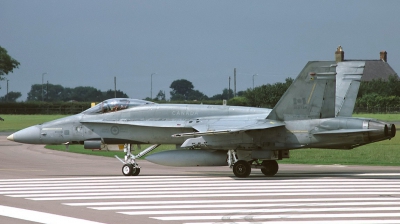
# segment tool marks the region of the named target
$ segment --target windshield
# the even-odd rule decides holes
[[[106,100],[90,108],[83,112],[81,113],[88,114],[99,114],[113,112],[123,110],[134,107],[142,105],[150,104],[154,104],[153,102],[142,100],[136,99],[117,98],[113,99]]]

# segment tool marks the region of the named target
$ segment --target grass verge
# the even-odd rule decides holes
[[[315,149],[308,149],[290,150],[290,158],[285,160],[280,161],[280,163],[297,164],[308,164],[329,165],[333,164],[350,165],[369,165],[392,166],[400,166],[400,136],[397,136],[391,139],[366,145],[350,150]]]
[[[400,114],[353,114],[353,117],[370,118],[378,119],[378,120],[390,122],[396,121],[400,121]]]
[[[67,116],[68,115],[1,115],[1,117],[5,120],[0,122],[0,132],[14,132],[25,128],[31,126],[60,118]]]

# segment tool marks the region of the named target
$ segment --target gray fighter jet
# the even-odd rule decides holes
[[[289,150],[306,148],[351,149],[362,145],[393,138],[396,132],[394,125],[372,119],[351,117],[365,63],[360,61],[346,62],[314,61],[308,63],[274,108],[270,109],[219,105],[191,105],[157,104],[148,101],[132,99],[113,99],[107,100],[79,114],[26,128],[9,136],[9,140],[31,144],[83,144],[86,149],[99,149],[105,144],[124,144],[125,158],[119,160],[123,163],[122,172],[126,176],[139,174],[140,168],[136,160],[162,144],[174,144],[178,148],[153,154],[145,158],[149,161],[168,166],[229,166],[237,177],[249,177],[252,168],[259,168],[265,176],[274,176],[278,171],[278,160],[289,158]],[[131,152],[133,144],[154,144],[135,156]]]

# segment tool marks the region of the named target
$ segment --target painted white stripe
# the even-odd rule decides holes
[[[321,220],[313,221],[315,220],[299,221],[264,221],[266,222],[260,221],[255,222],[258,224],[339,224],[337,223],[344,224],[396,224],[400,223],[400,219],[394,220],[381,219],[373,220],[367,220],[363,219],[361,220],[335,220],[331,221]],[[232,222],[197,222],[195,223],[183,223],[186,224],[232,224]],[[254,224],[254,222],[234,222],[234,224]]]
[[[380,191],[384,190],[393,191],[400,191],[400,185],[382,186],[378,187],[360,186],[354,187],[356,186],[346,187],[342,186],[336,187],[317,187],[319,188],[314,190],[315,186],[306,186],[298,187],[294,186],[270,187],[258,186],[244,185],[246,186],[228,187],[201,187],[201,191],[195,193],[214,193],[222,191],[237,192],[242,192],[241,189],[247,192],[289,192],[287,191],[296,192],[305,192],[312,191],[316,192],[327,191],[352,191],[356,190],[371,191]],[[146,194],[145,192],[121,192],[124,188],[108,189],[101,189],[91,188],[93,189],[81,190],[66,190],[32,191],[16,191],[0,192],[0,194],[6,194],[13,197],[21,197],[64,196],[75,196],[98,195],[113,195],[128,194],[126,195],[135,194]],[[165,191],[175,193],[188,193],[197,188],[193,187],[183,187],[181,188],[157,188],[141,189],[147,192],[147,194],[158,193]],[[134,187],[136,191],[139,189],[132,186],[124,189],[130,190]]]
[[[162,205],[156,206],[123,206],[101,207],[90,207],[88,208],[99,210],[146,210],[169,209],[182,209],[205,208],[248,208],[271,207],[311,207],[334,206],[366,206],[375,205],[381,206],[396,205],[400,205],[398,201],[394,202],[352,202],[342,203],[338,202],[330,203],[290,203],[292,204],[284,203],[258,204],[253,203],[233,204],[219,204],[185,205],[166,205],[160,206]],[[400,207],[392,207],[392,210],[399,210]],[[380,207],[377,207],[374,209],[379,210]],[[290,210],[293,211],[293,209]]]
[[[42,187],[47,186],[58,186],[62,184],[72,186],[75,184],[81,184],[88,185],[92,183],[117,183],[126,184],[131,183],[154,184],[154,182],[167,183],[173,184],[178,182],[179,183],[202,183],[205,181],[215,183],[261,183],[272,184],[276,185],[277,183],[286,184],[292,183],[293,184],[300,184],[306,182],[311,183],[315,183],[324,182],[322,183],[338,182],[338,181],[346,183],[347,182],[359,183],[366,182],[376,183],[389,181],[393,183],[400,183],[400,180],[396,179],[350,179],[328,178],[309,179],[301,178],[282,179],[276,178],[252,178],[240,179],[240,180],[227,177],[219,177],[221,178],[213,177],[207,178],[197,177],[163,178],[164,179],[156,178],[139,179],[127,177],[124,179],[104,179],[88,180],[88,181],[77,179],[70,180],[70,178],[66,178],[67,180],[56,181],[48,180],[37,182],[33,181],[22,181],[14,182],[0,183],[0,187],[8,187],[29,186],[31,187],[38,186]],[[274,181],[273,184],[269,182]]]
[[[205,178],[197,178],[193,180],[181,179],[176,179],[160,180],[148,180],[138,181],[134,180],[118,182],[119,181],[106,181],[100,180],[89,182],[82,181],[74,182],[58,182],[36,183],[29,183],[7,184],[2,184],[0,187],[19,187],[23,186],[28,187],[43,187],[50,186],[48,187],[55,186],[76,186],[105,185],[109,183],[114,183],[112,184],[118,183],[122,185],[140,184],[144,184],[167,183],[165,184],[172,183],[201,183],[206,181],[210,181],[214,183],[227,183],[231,182],[232,184],[232,180],[221,180]],[[252,181],[247,181],[248,183]]]
[[[249,200],[251,199],[241,200],[194,200],[164,201],[137,201],[131,202],[133,201],[113,202],[92,202],[70,203],[63,203],[64,205],[73,206],[107,206],[130,205],[138,205],[142,206],[145,205],[149,205],[156,204],[154,205],[169,204],[204,204],[227,203],[275,203],[279,200],[279,202],[284,203],[296,203],[303,202],[301,203],[318,202],[329,202],[329,201],[333,202],[354,201],[377,201],[382,202],[391,201],[395,201],[400,203],[400,198],[390,197],[386,197],[350,198],[318,198],[312,197],[314,198],[283,199],[255,199]]]
[[[123,199],[128,199],[135,198],[133,199],[154,198],[186,198],[223,197],[249,197],[272,196],[325,196],[350,195],[387,195],[400,194],[399,192],[388,192],[384,191],[372,192],[363,192],[356,191],[352,192],[325,192],[317,193],[319,192],[301,193],[270,193],[243,193],[239,194],[235,193],[215,194],[180,194],[174,195],[168,194],[164,192],[158,195],[150,194],[152,195],[133,195],[111,196],[92,196],[70,197],[49,197],[27,198],[28,199],[38,201],[44,201],[67,200],[88,200]]]
[[[213,189],[225,190],[232,189],[265,189],[263,190],[272,189],[305,189],[316,188],[323,189],[327,188],[332,189],[344,189],[348,188],[369,189],[379,188],[377,189],[400,188],[400,184],[367,184],[363,183],[351,184],[328,184],[318,185],[314,184],[290,185],[283,185],[269,186],[264,183],[241,183],[239,187],[237,183],[221,184],[202,184],[160,185],[156,184],[146,185],[137,185],[133,183],[128,185],[93,186],[65,187],[46,187],[48,188],[40,187],[18,188],[0,188],[0,194],[29,194],[52,193],[62,193],[85,192],[93,192],[120,191],[124,189],[133,189],[133,185],[136,190],[144,188],[146,191],[167,190],[177,190],[179,191],[192,189],[196,187],[201,187],[202,190]]]
[[[81,177],[63,178],[37,178],[17,179],[1,179],[0,182],[9,182],[30,181],[53,181],[62,180],[60,181],[69,180],[105,180],[114,179],[129,180],[135,179],[133,180],[142,179],[155,179],[176,178],[199,178],[199,176],[138,176],[132,177],[118,176],[114,176],[94,177],[89,176],[85,177]],[[233,178],[225,177],[220,177],[223,178],[227,178],[231,179]],[[215,178],[217,177],[212,177]]]
[[[196,220],[237,220],[235,219],[244,220],[252,220],[256,221],[259,219],[280,219],[278,220],[287,219],[298,219],[321,218],[325,219],[330,218],[380,218],[384,217],[386,218],[393,217],[395,218],[400,217],[400,213],[351,213],[347,214],[335,213],[330,213],[326,214],[292,214],[270,215],[256,215],[252,216],[248,215],[243,215],[221,216],[179,216],[157,217],[149,217],[154,219],[166,221],[173,221]]]
[[[24,209],[12,207],[0,205],[0,216],[4,216],[12,218],[24,220],[41,223],[54,224],[64,223],[85,224],[100,224],[99,222],[95,222],[87,220],[53,214],[42,212]]]
[[[22,197],[26,198],[41,197],[62,197],[85,196],[94,196],[117,195],[152,195],[175,194],[200,194],[221,193],[225,193],[227,190],[188,190],[184,191],[174,190],[165,189],[160,191],[148,191],[126,192],[106,192],[100,193],[96,192],[86,193],[74,193],[36,194],[19,194],[5,195],[11,197]],[[288,190],[282,189],[255,189],[233,190],[229,190],[229,193],[269,193],[274,196],[277,193],[284,193],[288,192],[293,193],[297,192],[301,193],[306,192],[326,192],[327,194],[331,194],[333,190],[335,193],[344,192],[342,193],[351,192],[358,192],[361,190],[357,188],[343,189],[333,189],[329,188],[323,189],[317,188],[319,189],[292,189]],[[384,189],[368,189],[368,192],[382,192],[383,190],[387,191],[396,192],[390,194],[400,194],[400,188],[388,188]]]
[[[396,176],[400,175],[400,173],[364,173],[362,174],[356,174],[354,175],[361,176]]]
[[[389,211],[396,212],[400,211],[400,207],[362,207],[340,208],[312,208],[302,208],[280,209],[245,209],[239,210],[235,209],[215,210],[185,210],[151,211],[125,212],[118,212],[118,213],[130,215],[156,215],[191,214],[232,214],[245,213],[250,216],[254,215],[258,215],[261,213],[286,213],[283,215],[290,215],[290,213],[301,213],[324,212],[368,212],[385,211]]]
[[[25,182],[30,181],[28,182],[49,181],[66,181],[70,180],[75,181],[75,180],[79,181],[90,180],[122,180],[120,181],[129,180],[136,180],[134,181],[149,179],[156,179],[163,180],[161,179],[182,178],[195,179],[199,178],[220,179],[229,179],[235,181],[239,180],[234,177],[230,177],[222,176],[218,177],[198,176],[183,176],[177,175],[179,176],[137,176],[133,177],[115,176],[94,177],[90,176],[84,177],[60,178],[36,178],[14,179],[1,179],[0,184],[8,182],[14,182],[16,183],[21,182]],[[310,177],[315,176],[320,176],[328,178],[331,176],[396,176],[400,176],[400,173],[364,173],[360,174],[356,173],[338,173],[336,174],[297,174],[303,176],[299,177],[295,177],[296,174],[290,174],[291,180],[286,180],[287,175],[283,175],[283,177],[278,176],[270,178],[268,177],[253,177],[251,176],[245,179],[258,180],[256,179],[267,180],[275,180],[294,181],[303,180],[305,175]]]

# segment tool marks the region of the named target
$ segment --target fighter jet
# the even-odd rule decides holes
[[[368,118],[351,118],[357,93],[365,62],[350,62],[312,61],[307,64],[273,109],[218,105],[198,105],[156,104],[150,101],[117,98],[104,101],[79,114],[26,128],[11,135],[7,139],[18,142],[32,144],[83,144],[86,149],[98,149],[105,144],[124,144],[125,159],[118,159],[123,163],[122,172],[125,176],[140,174],[140,167],[136,160],[162,144],[174,144],[178,148],[156,153],[146,157],[148,161],[168,166],[229,166],[236,177],[249,177],[252,168],[259,168],[265,176],[274,176],[279,170],[277,161],[289,157],[289,150],[306,148],[351,149],[362,145],[393,138],[396,133],[395,125]],[[153,144],[136,156],[131,153],[133,144]]]

